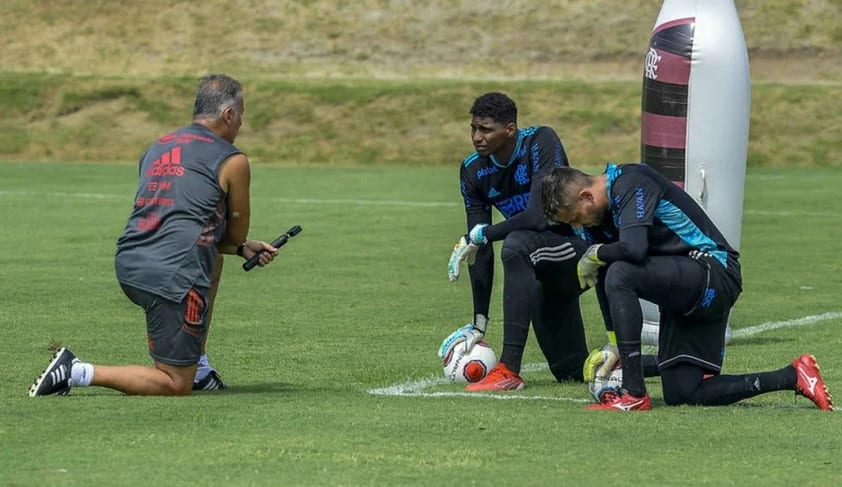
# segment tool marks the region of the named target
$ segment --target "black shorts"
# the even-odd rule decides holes
[[[156,361],[175,366],[188,366],[198,363],[207,331],[207,289],[190,289],[182,302],[174,302],[125,284],[121,283],[122,290],[132,302],[144,309],[147,323],[147,336],[150,356]]]
[[[694,306],[689,311],[681,312],[661,308],[658,360],[660,368],[666,368],[681,362],[693,363],[714,374],[720,374],[725,352],[725,330],[728,323],[731,310],[741,291],[739,264],[735,262],[729,262],[730,270],[710,256],[703,256],[693,260],[705,270],[706,282]]]

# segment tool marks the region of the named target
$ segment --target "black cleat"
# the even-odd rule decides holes
[[[227,386],[223,382],[218,374],[215,370],[211,370],[207,376],[201,380],[193,382],[192,391],[206,391],[227,389]]]
[[[70,376],[72,363],[76,358],[74,354],[66,348],[62,347],[55,354],[51,362],[30,388],[29,395],[31,397],[51,395],[67,395],[71,388],[71,383]]]

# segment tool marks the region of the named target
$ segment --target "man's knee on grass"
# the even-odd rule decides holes
[[[197,365],[183,366],[171,365],[156,361],[155,366],[158,370],[167,375],[170,379],[163,395],[172,396],[184,396],[191,395],[193,383],[197,367]]]
[[[671,406],[676,406],[685,404],[692,405],[698,405],[702,403],[699,397],[699,391],[704,375],[704,370],[695,365],[687,363],[679,363],[679,364],[660,370],[663,394],[665,403]]]
[[[566,358],[554,363],[549,364],[549,368],[552,373],[558,382],[574,381],[579,382],[583,382],[583,375],[582,364],[587,357],[579,353],[575,354],[571,354]]]

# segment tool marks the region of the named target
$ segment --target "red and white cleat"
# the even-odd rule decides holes
[[[821,376],[819,367],[814,356],[808,354],[804,354],[793,360],[792,365],[795,369],[797,376],[796,394],[799,394],[813,401],[817,406],[821,410],[833,411],[832,399],[827,389]]]

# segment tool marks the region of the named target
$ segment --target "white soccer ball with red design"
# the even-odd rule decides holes
[[[601,374],[598,370],[593,381],[588,383],[588,388],[590,393],[597,402],[604,402],[613,395],[615,396],[620,394],[622,386],[622,370],[620,362],[617,361],[609,374]]]
[[[481,341],[476,343],[468,353],[465,352],[465,343],[463,339],[452,344],[448,350],[442,360],[444,375],[449,382],[458,383],[471,383],[481,381],[497,363],[497,357],[492,348],[485,342]]]

